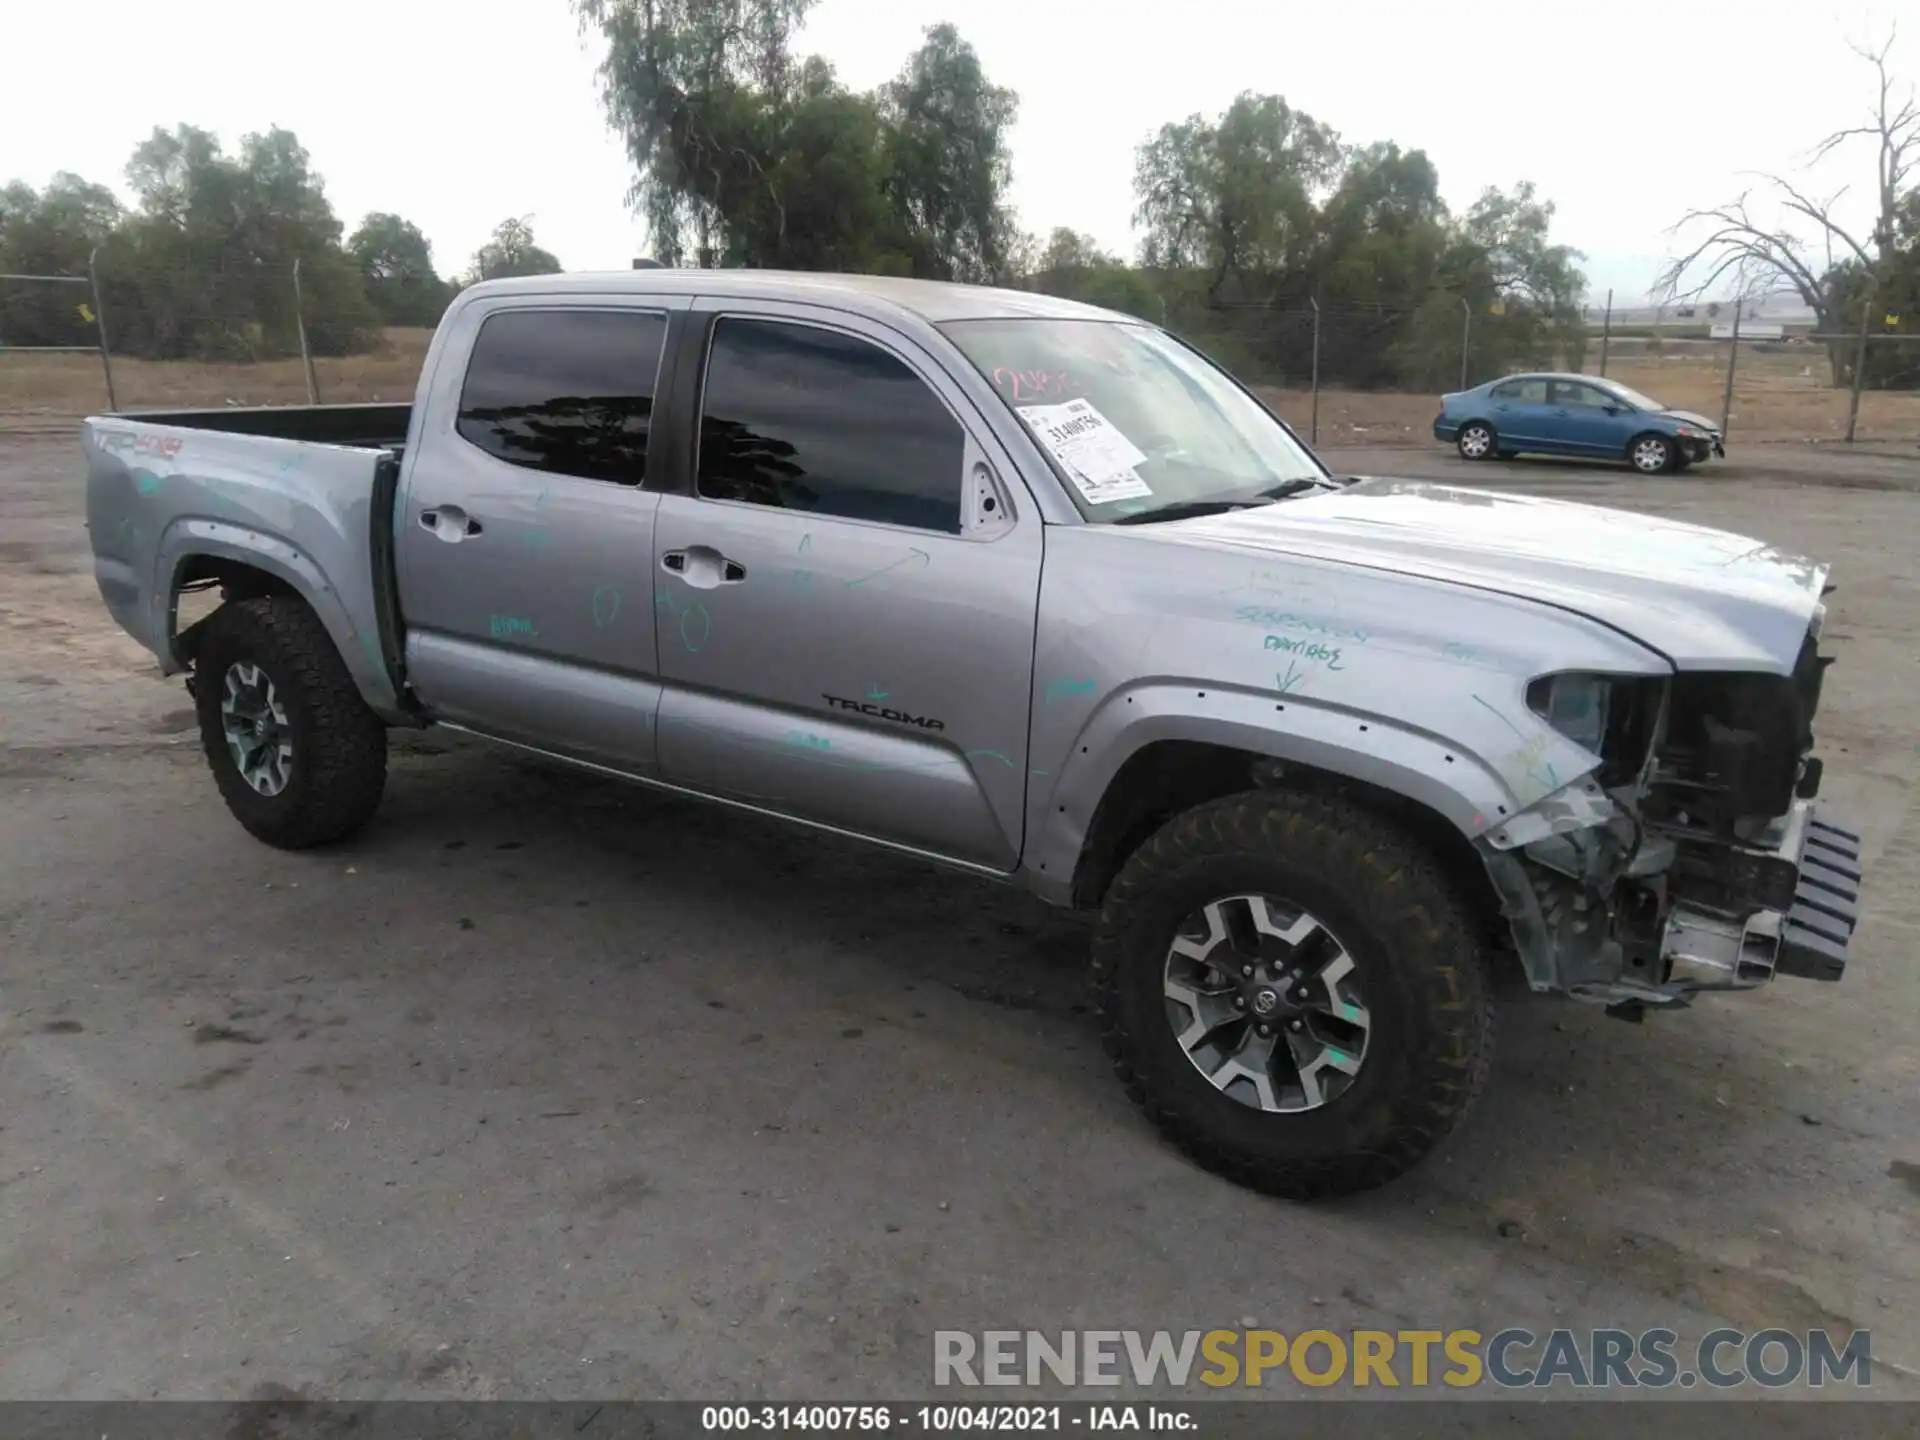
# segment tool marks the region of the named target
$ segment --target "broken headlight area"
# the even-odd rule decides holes
[[[1660,678],[1567,672],[1538,677],[1530,683],[1525,696],[1530,709],[1565,738],[1602,759],[1596,780],[1607,788],[1633,782],[1645,767],[1658,726],[1668,681]]]
[[[1837,980],[1843,969],[1856,915],[1860,872],[1858,836],[1818,815],[1821,764],[1813,754],[1813,723],[1829,658],[1818,655],[1817,626],[1808,632],[1791,674],[1689,672],[1655,680],[1589,675],[1542,676],[1528,688],[1529,706],[1564,736],[1602,759],[1595,777],[1617,807],[1613,820],[1583,831],[1553,835],[1525,846],[1525,882],[1545,965],[1533,968],[1536,988],[1552,988],[1627,1008],[1677,1004],[1696,991],[1751,988],[1782,974]],[[1512,899],[1517,874],[1501,886]]]

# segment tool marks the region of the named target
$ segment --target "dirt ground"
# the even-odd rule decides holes
[[[1726,526],[1829,559],[1837,568],[1823,737],[1830,797],[1865,834],[1869,893],[1850,971],[1838,986],[1793,980],[1633,1027],[1563,1002],[1514,1006],[1483,1108],[1440,1157],[1389,1191],[1318,1208],[1272,1203],[1190,1168],[1128,1108],[1085,1016],[1080,925],[1006,891],[429,734],[400,746],[382,816],[360,840],[328,854],[284,855],[249,840],[224,812],[198,752],[185,695],[109,623],[93,587],[71,437],[0,443],[0,1397],[783,1397],[847,1401],[932,1396],[936,1328],[1530,1327],[1871,1329],[1874,1396],[1920,1397],[1920,1065],[1912,1030],[1920,1005],[1920,822],[1914,716],[1920,712],[1920,474],[1902,461],[1798,483],[1762,466],[1652,481],[1588,467],[1466,467],[1439,449],[1334,453],[1343,470],[1487,480]]]
[[[1742,347],[1727,431],[1739,444],[1793,442],[1818,446],[1841,442],[1845,436],[1849,395],[1828,385],[1824,351],[1811,346]],[[297,359],[247,366],[122,360],[113,361],[117,400],[122,409],[306,403],[307,373]],[[0,355],[0,432],[57,424],[107,406],[102,369],[95,355]],[[1662,354],[1648,354],[1642,342],[1622,341],[1609,359],[1607,375],[1676,407],[1720,418],[1724,401],[1726,345],[1668,340]],[[1325,389],[1318,399],[1318,432],[1321,443],[1342,446],[1429,445],[1438,396]],[[387,332],[386,348],[377,354],[315,361],[317,395],[326,403],[411,400],[432,331],[395,329]],[[1866,445],[1895,447],[1920,457],[1920,392],[1867,392],[1862,399],[1855,440]],[[1264,391],[1304,436],[1313,427],[1314,403],[1308,391],[1269,388]],[[1597,341],[1586,359],[1590,372],[1600,368]]]

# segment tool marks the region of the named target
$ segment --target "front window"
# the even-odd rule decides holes
[[[1215,502],[1257,502],[1297,488],[1331,483],[1319,463],[1275,418],[1214,365],[1159,330],[1116,321],[1009,318],[949,322],[940,327],[1029,426],[1066,475],[1079,508],[1090,519],[1109,520]]]

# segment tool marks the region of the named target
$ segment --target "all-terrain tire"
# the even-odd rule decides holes
[[[1095,929],[1093,971],[1096,1009],[1106,1050],[1130,1096],[1166,1137],[1197,1163],[1246,1186],[1290,1200],[1322,1199],[1369,1190],[1393,1180],[1427,1156],[1466,1116],[1485,1083],[1493,1052],[1494,1012],[1481,932],[1427,850],[1361,806],[1336,797],[1258,790],[1195,807],[1169,821],[1130,857],[1108,891]],[[1315,915],[1341,939],[1374,1017],[1365,1057],[1347,1089],[1316,1109],[1281,1114],[1241,1103],[1215,1087],[1182,1050],[1164,998],[1166,956],[1183,919],[1214,898],[1246,892],[1271,894]]]
[[[364,704],[329,634],[305,602],[289,596],[271,596],[226,603],[211,617],[195,657],[194,694],[204,749],[227,807],[248,832],[269,845],[293,851],[341,840],[365,825],[379,805],[387,775],[386,725]],[[227,673],[236,664],[254,667],[268,679],[285,713],[293,753],[284,790],[263,795],[245,778],[226,740],[222,706]]]

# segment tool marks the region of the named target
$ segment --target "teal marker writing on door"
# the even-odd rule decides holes
[[[1057,698],[1073,695],[1094,693],[1097,687],[1096,682],[1090,679],[1075,680],[1067,679],[1055,679],[1046,686],[1043,696],[1043,705],[1049,705]]]
[[[490,618],[490,628],[493,638],[509,638],[522,635],[537,638],[538,633],[530,619],[522,617],[493,615]]]

